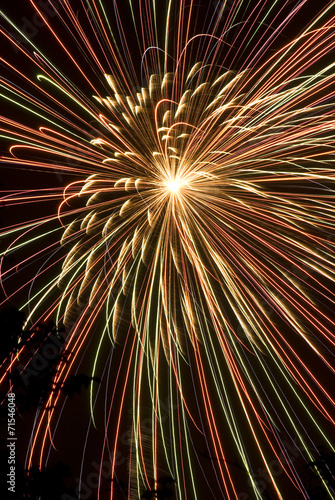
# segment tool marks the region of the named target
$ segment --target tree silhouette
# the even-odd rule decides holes
[[[72,376],[64,382],[61,386],[61,390],[64,395],[69,396],[71,400],[75,394],[80,395],[82,388],[88,389],[91,382],[96,382],[100,383],[101,379],[95,376],[91,377],[84,374],[78,374]]]
[[[25,318],[25,314],[14,307],[5,309],[0,312],[0,362],[2,362],[11,354],[15,352],[19,345],[22,340],[23,335],[22,328]]]
[[[74,490],[69,490],[64,484],[64,479],[71,477],[70,467],[60,462],[51,467],[40,470],[36,467],[31,468],[28,472],[27,470],[25,474],[24,498],[46,500],[59,500],[66,495],[74,494]]]
[[[145,490],[141,496],[141,498],[146,499],[156,499],[163,500],[172,499],[174,496],[174,492],[167,485],[175,483],[174,479],[169,476],[165,476],[157,480],[158,489],[149,489]]]
[[[9,390],[15,392],[17,409],[20,414],[26,411],[34,411],[46,401],[52,389],[52,381],[59,363],[63,359],[64,331],[57,328],[53,322],[41,323],[30,330],[22,331],[22,326],[24,315],[15,309],[3,311],[2,321],[6,328],[6,337],[9,341],[3,351],[4,368],[10,356],[13,360],[15,352],[21,352],[7,372],[7,387],[4,383],[4,392],[0,395],[3,401]]]

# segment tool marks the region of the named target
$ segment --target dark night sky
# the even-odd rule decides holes
[[[68,487],[76,484],[74,480],[79,477],[84,444],[90,417],[88,398],[88,391],[82,390],[81,395],[76,395],[66,403],[55,442],[55,449],[50,453],[49,467],[60,461],[70,466],[72,477],[66,480]],[[99,403],[95,414],[97,426],[96,431],[91,427],[86,449],[83,475],[84,479],[95,472],[93,462],[99,462],[104,432],[104,421],[105,413],[103,395],[106,389],[109,396],[113,388],[112,380],[116,373],[122,351],[119,345],[115,351],[112,372],[108,373],[109,353],[109,345],[106,341],[104,353],[105,364],[100,363],[96,375],[101,378]],[[1,189],[7,190],[61,188],[76,178],[76,176],[16,169],[11,165],[2,164],[0,174]],[[39,21],[28,1],[22,1],[2,8],[8,15],[31,34],[31,38],[37,47],[43,47],[56,63],[61,65],[66,72],[67,65],[45,26],[37,26]],[[2,207],[0,213],[2,227],[40,217],[41,207],[37,203],[27,207]],[[35,414],[28,411],[21,415],[17,415],[17,434],[19,438],[17,452],[19,461],[23,463]],[[293,26],[285,30],[276,43],[279,47],[288,38],[300,31],[300,27],[315,15],[315,3],[309,2],[307,6],[298,15]],[[241,500],[247,500],[249,496],[242,496],[248,484],[247,475],[227,445],[227,460],[234,464],[231,469]],[[215,488],[211,462],[217,458],[209,457],[205,447],[205,440],[200,438],[194,433],[194,444],[198,458],[211,485]],[[87,346],[77,373],[90,374],[99,331],[102,326],[98,323],[96,327],[97,336],[92,336],[91,342]],[[8,43],[4,43],[5,57],[14,62],[32,77],[36,76],[35,69]],[[37,118],[31,118],[25,111],[17,111],[7,102],[2,109],[2,114],[21,120],[33,127],[41,125]],[[28,269],[20,269],[8,284],[8,290],[13,291],[21,286],[34,273],[39,264],[35,263]],[[69,42],[80,63],[85,64],[83,56],[55,17],[51,16],[52,22],[64,39]],[[300,457],[295,457],[294,464],[301,476],[308,480],[305,464]],[[321,382],[331,385],[323,374],[321,364],[310,354],[309,362],[318,368]],[[55,212],[58,203],[54,200],[43,203],[43,215]],[[293,498],[290,484],[283,473],[279,481],[283,485],[283,491],[289,491],[287,499]],[[25,300],[27,289],[11,300],[7,305],[18,307],[21,300]],[[123,422],[124,444],[124,453],[127,449],[127,433],[130,425],[129,416]],[[199,485],[199,500],[207,498],[208,488],[205,482],[201,481]],[[121,460],[117,472],[122,480],[126,481],[125,461]],[[1,140],[1,155],[8,149],[9,141]],[[275,498],[272,490],[268,485],[265,498]],[[108,496],[106,480],[106,491],[101,493],[100,500],[107,500]],[[0,74],[10,78],[10,72],[0,67]],[[81,90],[85,93],[92,93],[83,82]],[[192,390],[190,379],[185,376],[186,387]],[[117,403],[110,421],[117,418]],[[208,3],[203,0],[200,3],[204,12]],[[93,70],[87,65],[87,71],[96,79]],[[129,26],[128,41],[132,40],[132,30]],[[73,73],[72,77],[78,85],[78,75]],[[92,488],[92,498],[96,498],[97,491]],[[220,498],[220,493],[215,492],[213,498]],[[79,9],[81,2],[73,2]],[[197,412],[195,401],[193,410]],[[128,398],[130,402],[131,395],[129,390]],[[151,408],[148,401],[148,413]],[[92,125],[88,124],[88,132]],[[225,430],[222,434],[225,440]],[[319,1],[316,8],[321,6]],[[298,493],[295,498],[300,498]],[[104,83],[101,88],[102,94]],[[5,433],[6,429],[0,431]]]

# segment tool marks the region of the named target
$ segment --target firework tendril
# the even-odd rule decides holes
[[[321,446],[334,452],[331,434],[334,423],[334,405],[328,381],[334,374],[335,176],[334,171],[335,1],[320,5],[302,29],[294,22],[312,2],[308,0],[274,2],[220,1],[216,3],[147,0],[119,2],[48,2],[54,16],[47,17],[39,2],[27,1],[27,5],[44,23],[44,35],[57,50],[55,54],[25,34],[3,10],[1,38],[23,63],[16,65],[10,57],[0,57],[3,70],[0,80],[2,102],[12,111],[1,115],[1,139],[8,150],[0,158],[5,168],[37,175],[49,173],[50,187],[5,191],[1,199],[6,209],[23,206],[27,220],[3,229],[1,284],[7,302],[19,295],[30,327],[50,318],[65,328],[68,357],[60,360],[53,380],[55,388],[79,369],[89,349],[92,377],[101,376],[105,384],[90,386],[91,422],[105,429],[98,460],[111,462],[109,499],[115,499],[118,479],[128,482],[128,498],[140,498],[145,489],[157,495],[162,475],[170,478],[177,499],[202,499],[202,487],[209,498],[262,499],[265,483],[273,498],[311,498],[302,471],[305,464],[316,464]],[[64,396],[61,390],[52,390],[46,406],[37,410],[25,466],[47,465],[53,445],[57,447]],[[335,498],[334,484],[317,464],[312,470],[327,498]],[[8,291],[18,269],[34,269],[20,291]],[[7,358],[3,366],[8,372],[17,364],[21,354]],[[43,217],[43,206],[58,202],[58,212]],[[41,205],[40,217],[29,218],[29,206]],[[287,448],[294,445],[298,451],[294,458]],[[264,471],[266,482],[259,481],[259,470]],[[120,454],[126,458],[121,468],[118,464]],[[125,450],[124,431],[130,436]],[[104,407],[102,423],[98,413]]]

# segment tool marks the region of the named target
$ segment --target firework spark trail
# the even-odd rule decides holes
[[[319,444],[334,449],[322,422],[333,422],[334,400],[318,371],[334,373],[334,320],[329,311],[335,302],[332,286],[335,272],[334,247],[334,63],[327,58],[335,46],[335,2],[319,9],[309,25],[288,42],[286,29],[309,1],[300,1],[291,9],[286,1],[278,8],[275,2],[233,2],[229,10],[226,1],[210,15],[193,2],[129,2],[126,7],[116,2],[110,10],[99,1],[82,2],[79,15],[68,1],[63,0],[56,11],[63,30],[54,28],[36,3],[32,2],[67,64],[56,63],[23,34],[27,44],[18,44],[8,30],[16,27],[2,11],[4,41],[12,39],[20,53],[38,72],[38,83],[5,58],[0,58],[5,72],[10,70],[11,80],[0,76],[1,96],[32,116],[37,128],[2,115],[1,137],[12,146],[0,160],[14,168],[62,173],[77,179],[62,190],[42,189],[4,193],[3,200],[10,207],[59,199],[58,213],[3,230],[4,241],[12,240],[2,256],[31,251],[18,265],[23,267],[44,254],[46,262],[27,283],[31,285],[28,324],[52,317],[67,325],[70,360],[60,362],[53,384],[57,387],[80,367],[89,344],[98,338],[93,376],[107,360],[106,347],[121,353],[115,382],[107,382],[105,401],[105,430],[101,462],[107,453],[112,464],[111,499],[117,477],[117,459],[132,392],[131,440],[128,464],[129,498],[140,498],[144,488],[157,489],[163,471],[174,479],[177,498],[201,498],[197,476],[202,473],[212,497],[239,498],[237,472],[229,457],[235,456],[253,498],[263,498],[255,470],[265,468],[275,498],[284,498],[286,489],[271,468],[273,460],[280,464],[294,492],[309,499],[306,484],[287,453],[284,442],[298,440],[299,452],[306,462],[315,462]],[[47,463],[61,417],[52,408],[63,404],[61,391],[54,390],[36,416],[26,467],[38,461],[40,468]],[[7,267],[3,258],[1,280],[4,291],[18,266]],[[45,233],[46,248],[38,248],[42,226],[52,224],[53,243]],[[316,466],[314,470],[330,499],[335,492]],[[91,391],[92,420],[102,395]],[[198,441],[203,440],[210,464],[199,457]],[[170,402],[168,424],[163,417],[164,397]],[[120,413],[116,423],[111,416],[116,407]],[[16,366],[12,358],[5,367]],[[150,406],[149,426],[145,417]],[[64,264],[59,276],[58,261]]]

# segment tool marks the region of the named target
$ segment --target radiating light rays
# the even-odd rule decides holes
[[[182,185],[182,182],[179,180],[173,179],[167,183],[167,187],[172,193],[177,194],[180,189]]]
[[[15,46],[38,72],[37,81],[6,59],[0,59],[13,78],[1,77],[2,96],[32,116],[33,125],[18,118],[1,117],[1,136],[9,147],[1,161],[28,171],[47,171],[55,183],[55,175],[71,176],[66,187],[7,192],[2,199],[9,205],[27,206],[58,199],[57,213],[11,227],[2,232],[7,246],[4,256],[18,256],[19,264],[2,263],[1,283],[5,290],[19,266],[31,267],[29,296],[21,301],[29,306],[28,324],[49,316],[66,325],[68,359],[61,359],[47,405],[38,411],[26,463],[45,465],[59,437],[63,399],[59,386],[86,361],[92,345],[94,358],[89,360],[93,375],[107,372],[105,393],[92,387],[90,401],[93,423],[104,428],[100,454],[111,462],[111,499],[116,498],[116,479],[126,480],[129,488],[128,498],[140,498],[145,489],[157,490],[162,474],[172,477],[176,498],[258,498],[264,498],[257,471],[265,471],[267,495],[282,499],[295,494],[307,499],[310,493],[299,461],[316,462],[319,445],[334,450],[328,431],[333,423],[334,400],[326,377],[334,375],[334,193],[334,65],[330,55],[334,47],[334,1],[315,11],[315,18],[290,40],[285,30],[309,1],[302,1],[293,6],[264,1],[250,7],[247,2],[223,2],[210,14],[196,3],[142,1],[139,5],[88,1],[77,10],[66,1],[60,2],[58,31],[46,18],[40,5],[30,2],[41,15],[51,38],[63,54],[54,58],[32,41]],[[330,499],[334,494],[333,485],[314,467],[318,480]],[[121,468],[117,465],[120,453],[128,458]],[[104,420],[96,415],[103,404]]]

